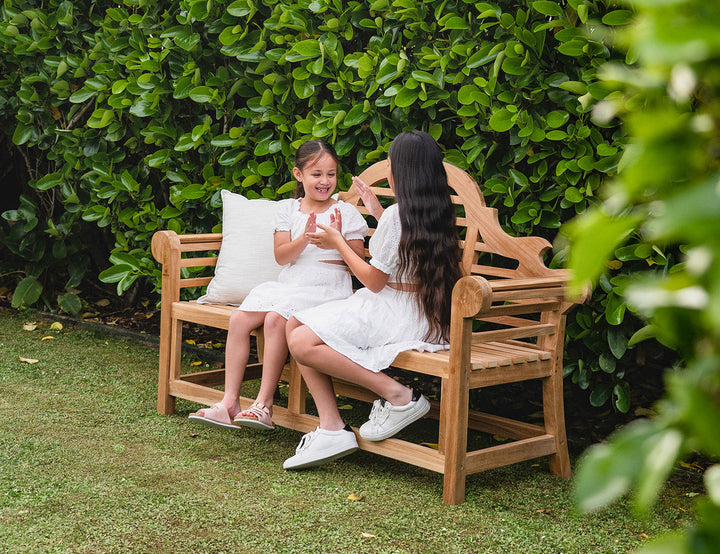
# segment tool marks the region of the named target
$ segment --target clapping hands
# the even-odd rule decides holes
[[[309,216],[305,235],[309,243],[314,245],[322,249],[337,249],[338,241],[343,241],[342,230],[342,217],[339,209],[336,207],[330,215],[330,225],[328,226],[317,224],[314,212]],[[310,222],[312,218],[314,229],[309,230]],[[320,231],[317,230],[319,227]]]

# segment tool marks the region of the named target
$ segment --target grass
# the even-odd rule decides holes
[[[38,314],[0,310],[0,480],[0,542],[3,552],[168,552],[278,552],[479,553],[629,552],[658,534],[688,525],[693,519],[692,496],[702,488],[700,479],[690,474],[674,478],[665,490],[656,511],[648,520],[635,521],[622,503],[604,512],[583,516],[572,507],[572,483],[549,475],[544,459],[469,476],[465,504],[450,507],[442,503],[442,478],[437,474],[361,451],[326,467],[304,472],[285,472],[281,462],[293,453],[301,434],[280,428],[266,434],[245,430],[236,434],[192,425],[185,416],[199,406],[179,400],[177,414],[165,417],[155,412],[157,352],[149,347],[98,332],[67,329],[51,332],[49,320],[31,332],[22,328],[27,321],[40,322]],[[361,419],[368,408],[359,403],[347,412]],[[35,363],[22,362],[20,358],[39,360]]]

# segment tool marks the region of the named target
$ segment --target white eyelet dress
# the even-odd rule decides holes
[[[417,307],[414,296],[416,292],[403,292],[387,286],[376,294],[365,288],[360,289],[347,299],[327,303],[296,313],[295,318],[310,328],[324,343],[366,369],[377,372],[387,369],[398,354],[406,350],[437,351],[448,347],[444,344],[434,344],[424,341],[429,326],[427,320]],[[380,218],[376,231],[369,241],[370,264],[390,276],[388,282],[397,282],[396,274],[399,262],[398,250],[401,233],[401,224],[397,204],[386,209]]]
[[[252,312],[275,312],[287,319],[300,310],[312,307],[324,302],[346,298],[352,294],[352,281],[347,266],[324,262],[324,260],[343,260],[338,250],[325,250],[309,244],[297,259],[282,269],[277,280],[263,283],[253,288],[237,309]],[[363,239],[369,230],[364,219],[354,206],[343,201],[339,201],[324,212],[317,214],[317,223],[330,226],[330,214],[338,207],[342,218],[342,233],[346,240]],[[295,198],[280,201],[275,221],[275,231],[290,231],[292,241],[304,233],[309,215],[300,211],[301,201]]]

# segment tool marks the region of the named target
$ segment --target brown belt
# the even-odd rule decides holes
[[[386,285],[396,290],[404,292],[417,292],[417,285],[415,284],[404,283],[396,282],[390,283],[390,282]]]

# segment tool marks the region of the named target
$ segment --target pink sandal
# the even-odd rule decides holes
[[[229,413],[225,406],[221,403],[215,403],[212,407],[203,409],[189,415],[189,419],[206,426],[213,427],[218,427],[227,429],[240,430],[239,426],[234,424],[229,415]]]
[[[271,418],[270,409],[263,404],[258,402],[255,402],[246,410],[239,413],[234,420],[234,424],[238,426],[244,426],[259,429],[274,429]]]

